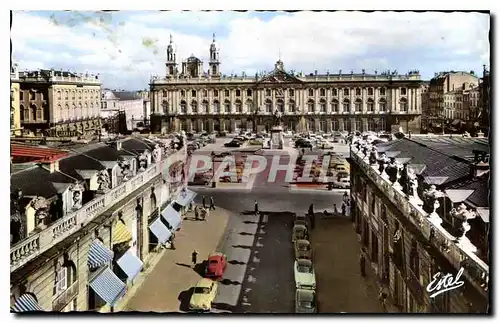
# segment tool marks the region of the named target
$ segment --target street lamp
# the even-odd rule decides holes
[[[215,164],[214,166],[215,156],[216,156],[214,151],[211,152],[212,168],[213,172],[212,181],[212,188],[216,188],[216,184],[215,171]]]

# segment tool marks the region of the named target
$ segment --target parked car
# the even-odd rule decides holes
[[[219,252],[215,252],[215,253],[210,254],[207,261],[207,266],[205,272],[205,276],[206,278],[217,279],[215,280],[222,278],[223,275],[227,265],[227,258],[225,254]]]
[[[188,184],[195,185],[209,185],[207,184],[211,181],[212,175],[210,171],[210,173],[206,172],[208,173],[199,173],[195,174],[195,175],[192,182],[191,182]]]
[[[306,215],[302,214],[294,214],[294,222],[297,221],[306,221]]]
[[[217,282],[206,278],[202,278],[194,287],[193,293],[190,300],[189,305],[189,309],[195,311],[210,311],[212,303],[217,293],[218,287]]]
[[[336,171],[339,172],[343,171],[344,172],[348,172],[351,170],[347,167],[349,166],[343,165],[337,165],[335,168]]]
[[[343,177],[345,178],[341,178],[340,181],[338,181],[334,182],[334,186],[338,188],[347,189],[351,188],[350,187],[350,180],[351,179]]]
[[[297,289],[316,289],[316,285],[315,272],[313,266],[312,261],[308,259],[299,259],[294,262],[294,272],[295,284]]]
[[[233,140],[224,144],[225,147],[239,147],[241,146],[241,142],[236,140]]]
[[[294,242],[297,240],[306,238],[307,234],[307,229],[305,226],[301,225],[294,225],[293,229],[292,230],[292,242]]]
[[[301,225],[306,227],[307,229],[307,223],[306,219],[299,219],[294,221],[294,225]]]
[[[314,290],[300,289],[296,289],[295,304],[295,313],[301,313],[308,314],[317,313],[316,293]]]
[[[317,143],[317,147],[323,149],[333,149],[334,147],[334,145],[330,142],[326,140],[322,140]]]
[[[311,246],[309,241],[304,239],[297,239],[294,243],[294,248],[295,258],[298,259],[311,259],[312,257],[312,251]]]

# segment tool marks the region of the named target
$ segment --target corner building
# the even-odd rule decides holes
[[[256,131],[269,130],[272,125],[273,115],[278,111],[282,113],[284,130],[303,131],[396,131],[401,129],[405,132],[420,133],[421,103],[421,79],[418,71],[411,71],[404,75],[399,75],[396,71],[368,74],[363,69],[361,73],[342,73],[342,69],[335,73],[320,74],[316,71],[308,75],[285,70],[285,65],[280,59],[276,62],[273,71],[263,75],[247,76],[244,72],[240,75],[225,75],[221,73],[219,54],[215,38],[209,48],[209,69],[204,73],[202,61],[193,55],[182,62],[179,72],[172,37],[167,48],[166,75],[163,77],[153,76],[150,83],[151,101],[151,128],[154,133],[182,130],[195,132],[208,131],[229,131],[248,130]]]

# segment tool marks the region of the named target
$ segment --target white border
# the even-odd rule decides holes
[[[194,0],[172,1],[153,1],[149,0],[135,1],[111,0],[103,1],[90,0],[68,4],[68,1],[54,0],[37,1],[31,0],[13,2],[2,1],[2,9],[0,19],[6,27],[1,29],[3,42],[7,46],[0,52],[5,72],[10,64],[9,50],[7,50],[10,37],[9,24],[10,20],[9,9],[18,10],[34,10],[63,9],[84,10],[113,9],[141,10],[150,9],[190,10],[211,9],[228,10],[233,9],[246,10],[259,9],[263,10],[280,9],[310,10],[315,9],[320,10],[324,9],[351,10],[361,9],[368,10],[449,10],[457,9],[464,10],[491,9],[494,14],[499,2],[482,0],[468,1],[440,1],[430,0],[410,1],[386,0],[381,1],[359,0],[328,2],[321,0],[276,0],[272,1],[266,0],[254,0],[245,2],[235,1],[210,1]],[[10,86],[6,76],[1,78],[4,97],[3,116],[0,120],[2,129],[4,133],[0,139],[1,147],[5,155],[0,161],[2,168],[6,171],[1,174],[2,178],[1,184],[4,188],[1,196],[4,212],[9,204],[8,193],[10,189],[8,172],[9,168],[7,152],[10,152],[8,137],[9,121],[9,111],[7,103],[10,97]],[[9,275],[8,263],[0,267],[3,277],[0,295],[6,299],[2,303],[2,315],[7,315],[9,321],[15,317],[9,313],[8,303]],[[3,255],[6,260],[9,247],[8,238],[3,238],[3,245],[5,249]],[[8,215],[4,214],[3,230],[8,231],[7,219]],[[428,321],[437,321],[443,319],[426,317]],[[495,121],[499,121],[500,114],[498,111],[495,115]],[[75,318],[63,318],[61,322],[73,320]],[[78,319],[90,322],[91,318],[82,318]],[[411,317],[401,317],[400,320],[405,321]],[[153,318],[141,319],[146,321],[153,320]],[[276,319],[284,320],[286,318],[272,317]],[[7,231],[3,237],[9,237]],[[260,317],[260,320],[272,319]],[[493,252],[497,253],[496,248],[492,248]],[[175,319],[172,317],[160,319]],[[139,317],[130,317],[131,320]],[[495,151],[499,147],[494,147]],[[191,320],[186,318],[182,320]]]

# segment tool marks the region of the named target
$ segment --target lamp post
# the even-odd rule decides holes
[[[217,185],[216,181],[217,179],[215,177],[215,167],[214,163],[215,159],[215,152],[213,151],[211,152],[212,168],[213,172],[212,181],[212,188],[216,188],[216,183]]]

